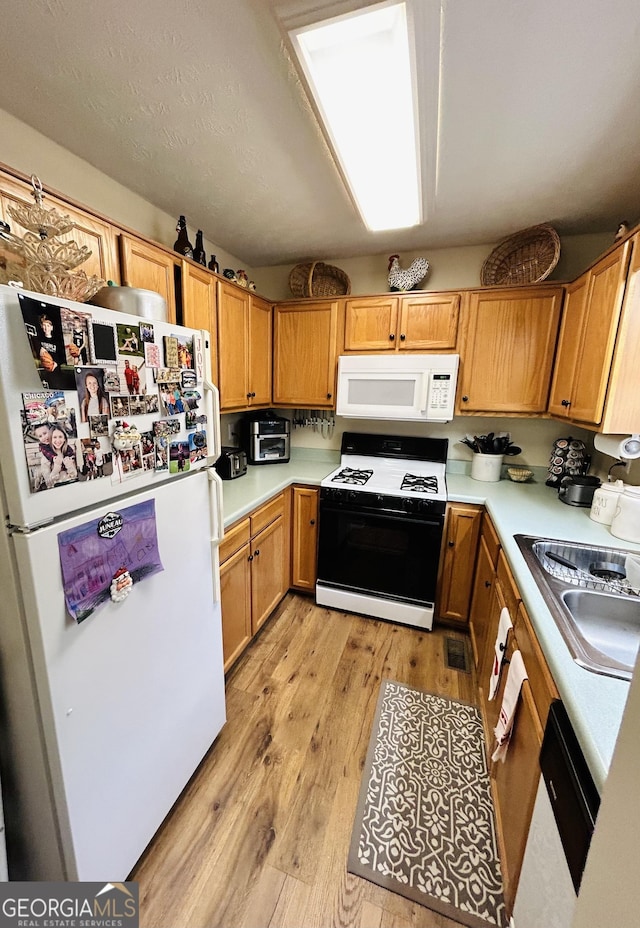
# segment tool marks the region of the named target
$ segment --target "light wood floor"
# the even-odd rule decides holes
[[[140,883],[141,928],[455,928],[455,922],[346,872],[346,860],[357,799],[381,678],[390,678],[419,688],[474,702],[473,676],[445,667],[444,636],[463,637],[450,629],[426,632],[317,607],[311,599],[290,593],[231,672],[227,682],[227,724],[131,877]]]

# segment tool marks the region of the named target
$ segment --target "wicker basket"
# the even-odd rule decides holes
[[[320,262],[313,262],[295,266],[289,274],[289,285],[292,295],[297,298],[306,297],[324,297],[348,295],[351,291],[351,283],[347,274],[337,267]]]
[[[560,255],[560,239],[554,228],[547,224],[541,224],[521,231],[501,241],[491,253],[484,263],[481,272],[481,283],[485,286],[530,284],[541,281],[548,277],[556,266]]]

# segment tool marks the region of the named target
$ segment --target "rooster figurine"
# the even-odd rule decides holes
[[[399,262],[399,255],[396,254],[389,257],[388,274],[388,280],[391,291],[407,291],[413,289],[424,279],[428,272],[429,268],[429,263],[426,258],[420,257],[414,259],[408,269],[401,268]]]

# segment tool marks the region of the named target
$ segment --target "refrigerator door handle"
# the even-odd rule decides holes
[[[224,535],[223,506],[223,486],[221,478],[215,470],[210,467],[207,471],[209,482],[209,497],[211,524],[212,528],[211,543],[212,547],[218,547]]]
[[[205,394],[205,404],[208,430],[213,433],[213,443],[210,452],[214,462],[217,461],[221,454],[220,415],[220,407],[219,392],[216,386],[205,376],[203,383],[203,387]]]
[[[211,553],[213,588],[213,599],[216,603],[221,601],[221,588],[219,558],[219,545],[224,535],[222,481],[217,472],[211,466],[207,471],[209,483],[209,499],[211,526],[212,530],[211,539]]]

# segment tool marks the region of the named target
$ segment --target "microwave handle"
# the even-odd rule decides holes
[[[420,410],[421,414],[426,414],[428,409],[429,389],[431,377],[431,373],[426,371],[421,374],[420,395]]]

